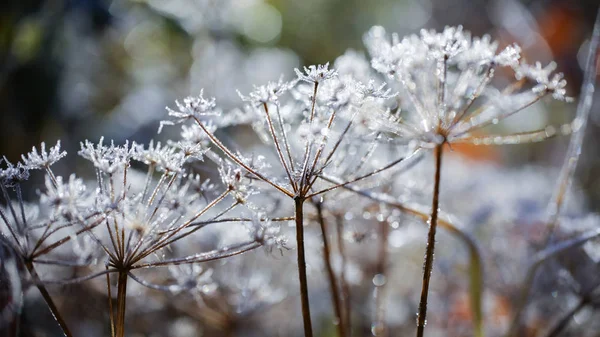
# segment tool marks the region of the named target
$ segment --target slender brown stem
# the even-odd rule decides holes
[[[434,153],[435,157],[435,166],[434,187],[432,201],[432,208],[429,220],[429,227],[424,265],[422,289],[421,294],[417,320],[417,337],[423,337],[426,323],[428,293],[433,265],[435,246],[435,237],[438,218],[440,185],[443,144],[440,144],[435,147]]]
[[[326,223],[323,214],[322,202],[314,202],[315,208],[316,206],[318,220],[323,238],[323,258],[326,269],[331,292],[335,318],[334,317],[336,327],[338,332],[338,336],[343,337],[347,336],[345,331],[346,325],[342,312],[342,308],[340,296],[340,292],[331,261],[331,250],[328,236]]]
[[[375,303],[375,315],[373,324],[374,328],[373,332],[377,336],[387,336],[387,331],[385,323],[385,299],[384,292],[386,283],[386,275],[388,260],[388,252],[387,245],[388,247],[389,226],[387,222],[383,221],[380,224],[380,229],[381,241],[379,247],[379,253],[376,269],[376,274],[374,277],[374,283],[375,287],[374,291]]]
[[[116,337],[124,337],[125,333],[125,318],[126,302],[127,282],[128,278],[127,271],[119,271],[118,282],[117,305],[116,330]]]
[[[64,336],[69,337],[73,336],[68,327],[66,323],[60,313],[56,305],[52,299],[49,293],[41,281],[33,264],[34,263],[28,260],[25,264],[31,276],[34,283],[40,292],[45,301],[49,308],[53,316],[61,328],[63,332]]]
[[[297,254],[299,278],[303,320],[305,337],[313,337],[309,301],[306,268],[306,264],[304,244],[303,212],[303,204],[305,200],[303,197],[294,197],[295,205],[296,236],[297,242]]]
[[[348,332],[348,336],[352,336],[351,311],[351,304],[350,290],[348,284],[346,280],[346,261],[345,248],[343,234],[343,219],[342,215],[337,214],[336,217],[336,226],[337,242],[339,253],[341,257],[341,270],[340,277],[341,289],[344,307],[343,313],[344,317],[343,321],[346,325],[346,331]]]
[[[108,272],[106,275],[107,286],[107,290],[109,309],[110,324],[111,332],[111,337],[115,337],[115,327],[114,314],[112,296],[110,280],[110,275]],[[108,270],[108,264],[105,269]]]

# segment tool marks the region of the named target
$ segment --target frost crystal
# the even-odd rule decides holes
[[[216,108],[216,101],[214,97],[207,99],[203,98],[203,91],[202,89],[198,97],[193,97],[191,96],[183,99],[183,103],[176,101],[176,103],[178,110],[174,110],[168,107],[166,108],[169,116],[174,117],[175,120],[161,121],[158,133],[161,132],[164,125],[170,125],[179,124],[191,119],[200,119],[203,117],[213,115],[219,115],[220,113]]]
[[[250,92],[248,96],[244,96],[238,90],[238,94],[244,102],[249,102],[257,106],[264,104],[277,103],[280,96],[290,89],[296,82],[284,82],[282,76],[277,82],[270,82],[266,85],[258,86],[254,86],[254,91]]]
[[[101,137],[97,145],[87,140],[81,144],[81,149],[78,153],[80,156],[92,162],[95,167],[101,171],[110,174],[114,173],[128,166],[130,160],[133,156],[135,152],[134,147],[130,147],[128,141],[122,146],[115,146],[112,140],[110,146],[103,145],[104,137]]]
[[[299,70],[296,67],[295,71],[298,77],[298,80],[303,81],[310,83],[319,83],[326,80],[337,76],[337,71],[333,69],[329,71],[329,62],[324,65],[312,65],[308,67],[304,67],[304,73]]]
[[[17,163],[17,165],[14,165],[5,158],[0,159],[1,164],[3,160],[6,164],[6,168],[0,170],[0,182],[5,186],[9,187],[14,186],[20,182],[27,180],[29,177],[29,172],[28,168],[21,163]]]
[[[60,139],[55,146],[51,147],[49,152],[46,152],[45,145],[44,141],[41,143],[40,152],[33,146],[32,151],[27,154],[27,156],[23,155],[22,157],[23,163],[28,169],[45,169],[49,167],[68,154],[64,151],[61,152],[60,147]]]

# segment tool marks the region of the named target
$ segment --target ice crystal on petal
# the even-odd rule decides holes
[[[33,147],[31,152],[28,153],[27,156],[23,155],[22,157],[23,163],[28,169],[45,169],[49,167],[68,154],[64,151],[61,152],[60,147],[61,145],[59,140],[56,145],[50,148],[49,152],[46,151],[44,142],[41,143],[40,149],[39,153],[35,147]]]
[[[268,253],[272,252],[274,248],[279,250],[281,253],[284,249],[288,249],[287,244],[288,241],[286,237],[281,234],[281,228],[266,217],[266,214],[262,212],[253,212],[251,224],[247,224],[248,231],[255,241],[263,245]]]
[[[129,165],[130,159],[135,155],[135,147],[130,147],[128,141],[122,146],[115,146],[112,140],[110,146],[103,145],[104,137],[101,137],[97,145],[87,140],[81,144],[81,149],[78,153],[80,156],[92,162],[97,169],[108,174],[112,174],[124,168]]]
[[[46,190],[40,197],[41,203],[47,205],[54,214],[64,217],[69,220],[74,219],[78,214],[80,209],[85,202],[86,198],[86,187],[81,179],[72,174],[69,178],[68,182],[64,182],[61,176],[56,177],[55,181],[51,180],[50,176],[46,176],[45,184]]]
[[[295,85],[295,82],[287,82],[283,81],[283,77],[279,78],[278,82],[270,82],[266,85],[258,86],[254,86],[254,91],[250,92],[247,96],[242,95],[238,90],[238,94],[243,102],[249,102],[256,106],[263,105],[261,104],[278,103],[279,97]]]
[[[142,145],[136,143],[136,149],[134,157],[135,160],[142,162],[147,165],[151,165],[162,171],[179,172],[186,159],[185,153],[177,151],[176,147],[167,145],[163,146],[160,142],[155,143],[151,140],[147,148]],[[200,157],[204,153],[199,144],[197,148],[195,146],[191,145],[190,151],[200,153]]]
[[[337,76],[337,71],[333,69],[329,70],[329,62],[324,65],[311,65],[308,67],[304,67],[304,73],[299,70],[296,67],[295,71],[298,77],[298,80],[303,81],[310,83],[319,83],[326,80]]]
[[[216,285],[212,279],[213,269],[205,269],[199,264],[184,264],[182,265],[173,265],[168,268],[172,278],[174,279],[177,285],[171,287],[172,292],[177,293],[183,291],[198,291],[204,293],[210,293],[216,289]]]
[[[453,57],[468,48],[469,44],[469,34],[462,31],[462,26],[456,27],[446,27],[443,32],[438,33],[434,30],[421,30],[421,35],[423,43],[429,48],[430,56],[436,58],[446,57],[449,58]]]
[[[397,93],[392,93],[392,89],[386,88],[387,84],[383,83],[380,85],[376,85],[374,80],[369,80],[368,84],[364,84],[358,81],[355,85],[358,93],[362,99],[389,99],[397,96]]]
[[[519,65],[514,67],[515,69],[515,78],[520,79],[527,78],[538,84],[532,90],[540,95],[547,91],[552,93],[553,98],[563,101],[572,101],[572,98],[566,96],[566,87],[567,83],[562,73],[554,73],[557,66],[555,62],[551,62],[546,66],[544,68],[540,62],[536,62],[534,66],[523,62]]]
[[[6,164],[6,168],[0,170],[0,183],[7,187],[11,187],[29,178],[29,170],[26,166],[21,163],[13,164],[5,158],[0,159],[0,164],[3,160]]]
[[[161,132],[164,125],[170,125],[179,124],[191,119],[199,119],[206,116],[215,115],[219,115],[220,113],[216,108],[216,99],[213,97],[206,100],[203,96],[203,91],[202,89],[198,97],[193,97],[191,96],[183,99],[184,102],[176,101],[178,111],[167,107],[168,115],[174,118],[174,120],[161,121],[158,132],[159,133]]]
[[[518,65],[521,55],[520,56],[521,49],[518,45],[514,44],[507,47],[494,57],[493,60],[496,63],[502,66],[512,67],[516,67]]]

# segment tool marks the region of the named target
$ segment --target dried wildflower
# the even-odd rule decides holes
[[[249,102],[255,106],[259,106],[263,104],[276,104],[278,101],[280,96],[282,95],[292,87],[294,86],[295,82],[284,82],[282,76],[277,82],[270,82],[266,85],[258,86],[254,86],[254,90],[247,96],[242,95],[238,90],[238,94],[243,102]]]
[[[372,65],[376,70],[385,74],[401,88],[397,97],[401,105],[394,111],[385,110],[379,115],[385,117],[378,121],[380,128],[406,138],[418,140],[424,147],[442,143],[465,142],[477,144],[483,143],[472,133],[518,112],[551,93],[556,100],[567,100],[564,89],[566,84],[561,74],[551,75],[556,66],[552,64],[544,68],[538,63],[534,68],[520,61],[520,48],[514,44],[497,53],[497,42],[492,42],[488,36],[474,39],[460,27],[448,27],[441,33],[423,30],[420,36],[414,35],[400,40],[395,34],[389,43],[384,28],[374,26],[364,38],[372,58]],[[490,83],[497,67],[510,67],[514,69],[517,79],[526,79],[533,82],[533,88],[528,91],[517,92],[520,85],[516,83],[502,90],[491,87]],[[498,135],[491,138],[495,144],[516,143],[541,140],[553,136],[542,130],[535,130],[517,135]],[[500,108],[496,102],[503,102]],[[482,102],[474,104],[477,99]]]
[[[177,111],[167,107],[168,115],[175,118],[174,120],[168,121],[161,121],[158,133],[161,132],[164,125],[170,125],[179,124],[194,118],[201,118],[212,115],[218,115],[220,112],[216,108],[215,98],[205,99],[203,96],[203,89],[197,97],[191,97],[184,98],[183,103],[176,101]]]
[[[85,208],[87,195],[86,192],[86,187],[81,179],[72,174],[69,178],[69,182],[64,182],[62,177],[56,177],[56,181],[52,181],[50,177],[46,177],[46,191],[40,195],[40,201],[43,205],[47,205],[53,214],[64,217],[68,220],[78,217],[83,218],[78,212],[84,208]]]
[[[23,165],[30,169],[46,169],[55,163],[66,155],[66,151],[61,152],[60,147],[61,145],[59,140],[56,145],[50,148],[49,152],[46,152],[45,143],[42,141],[40,151],[39,153],[35,147],[33,147],[31,152],[26,155],[22,155]]]
[[[81,149],[78,153],[80,156],[92,162],[97,169],[108,174],[112,174],[122,169],[129,164],[130,159],[135,155],[135,147],[131,146],[130,147],[128,141],[122,146],[116,146],[112,140],[110,146],[104,145],[104,137],[101,137],[98,143],[95,145],[91,142],[87,140],[81,143]]]
[[[186,265],[173,265],[168,268],[172,278],[176,281],[175,285],[170,286],[172,292],[178,293],[184,291],[200,292],[205,294],[209,294],[215,291],[217,285],[216,285],[212,279],[213,269],[205,269],[199,264],[188,264]]]
[[[333,69],[329,70],[329,62],[324,65],[312,65],[308,67],[304,67],[304,73],[298,69],[294,69],[298,77],[298,80],[303,81],[310,83],[320,83],[326,80],[333,78],[337,75],[337,71]]]
[[[281,253],[284,249],[288,249],[287,244],[287,238],[281,234],[281,230],[280,226],[274,223],[266,217],[266,214],[262,212],[253,212],[251,219],[252,221],[248,224],[247,229],[251,236],[258,242],[270,253],[274,248],[279,250]]]
[[[1,185],[8,187],[12,187],[21,182],[26,181],[29,177],[29,170],[26,166],[21,163],[14,165],[5,158],[0,159],[1,164],[3,160],[6,164],[6,168],[0,170],[0,181]]]

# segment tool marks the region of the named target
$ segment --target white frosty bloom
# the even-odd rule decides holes
[[[135,147],[130,147],[128,141],[122,146],[115,146],[111,140],[111,146],[103,145],[104,137],[100,137],[99,143],[95,144],[87,140],[81,143],[81,149],[78,153],[80,156],[92,162],[97,169],[108,174],[112,174],[124,168],[129,165],[130,160],[133,156],[135,152]]]
[[[447,27],[440,33],[430,30],[422,30],[420,35],[412,35],[401,39],[396,34],[389,39],[383,27],[373,27],[365,37],[365,44],[372,58],[372,67],[389,78],[391,86],[399,89],[397,98],[398,106],[392,109],[382,109],[376,122],[382,129],[406,138],[416,140],[422,145],[439,144],[445,142],[467,142],[475,144],[482,144],[480,137],[473,136],[473,132],[506,118],[530,106],[548,94],[559,100],[570,100],[565,95],[566,82],[561,74],[553,74],[556,67],[553,62],[545,68],[538,63],[533,67],[521,61],[519,45],[511,45],[497,53],[498,43],[488,36],[474,38],[460,27]],[[532,82],[530,86],[514,83],[505,88],[496,88],[491,83],[498,67],[509,67],[514,69],[517,80],[523,79]],[[494,136],[494,144],[509,144],[527,141],[538,141],[554,135],[534,130],[517,135]]]
[[[252,238],[263,246],[270,253],[274,248],[280,250],[287,249],[287,238],[281,234],[281,229],[279,225],[274,224],[271,220],[267,218],[265,213],[259,212],[253,212],[251,219],[253,220],[247,225],[247,229]]]
[[[172,109],[168,107],[166,108],[169,116],[174,117],[174,120],[162,121],[161,120],[158,132],[159,134],[161,132],[164,125],[173,125],[182,123],[190,119],[199,118],[212,115],[219,115],[220,113],[216,108],[216,101],[214,97],[207,99],[203,98],[203,89],[200,93],[197,97],[190,96],[183,99],[183,102],[177,101],[176,100],[177,110]]]
[[[144,164],[153,166],[162,171],[179,172],[186,159],[185,153],[177,151],[177,147],[166,145],[163,146],[160,142],[155,143],[151,140],[146,149],[143,145],[135,144],[136,150],[133,158],[138,161],[143,162]],[[201,157],[197,149],[187,149],[194,153],[198,152]]]
[[[59,140],[55,146],[51,147],[47,153],[44,142],[41,143],[40,149],[39,153],[36,148],[37,147],[33,147],[31,152],[26,155],[28,156],[22,155],[23,164],[30,169],[45,169],[49,167],[65,156],[67,155],[66,151],[61,151],[60,149],[61,145]]]
[[[29,177],[29,170],[26,166],[21,163],[13,164],[5,158],[0,159],[0,164],[2,161],[6,162],[6,168],[0,170],[0,183],[8,187],[13,186],[18,183],[27,180]]]
[[[526,78],[537,82],[537,84],[533,89],[534,92],[541,94],[545,92],[551,92],[553,97],[558,100],[565,101],[572,101],[572,98],[566,96],[566,87],[567,83],[562,73],[554,73],[557,66],[555,62],[551,62],[546,66],[544,68],[540,62],[536,62],[535,65],[530,65],[526,63],[523,63],[514,67],[515,71],[515,78],[520,79]]]
[[[207,294],[212,292],[216,289],[216,285],[212,279],[213,269],[205,269],[199,264],[183,264],[181,265],[173,265],[168,267],[170,274],[177,284],[170,287],[170,290],[175,293],[182,291],[199,291]]]
[[[280,77],[278,82],[270,82],[266,85],[258,86],[254,86],[254,91],[250,92],[247,97],[243,95],[238,91],[237,91],[242,101],[251,103],[254,105],[259,105],[273,103],[278,103],[279,97],[295,85],[295,81],[289,82],[283,81],[283,77]]]
[[[47,205],[53,214],[64,217],[68,219],[72,219],[77,216],[81,207],[85,204],[86,198],[86,189],[85,185],[81,179],[72,174],[66,183],[61,176],[56,177],[56,182],[52,181],[50,177],[46,175],[45,185],[47,190],[39,197],[42,204]]]
[[[298,80],[307,82],[312,83],[319,83],[323,81],[337,76],[337,71],[333,69],[329,70],[329,62],[324,65],[311,65],[308,67],[304,67],[304,73],[299,70],[296,67],[295,72],[298,76]]]

